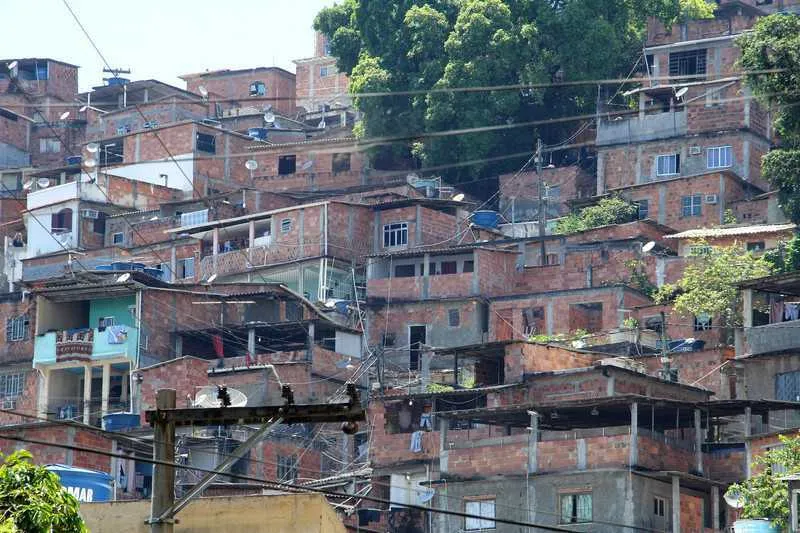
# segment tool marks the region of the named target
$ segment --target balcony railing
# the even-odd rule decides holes
[[[210,255],[202,258],[200,265],[201,280],[215,273],[220,276],[234,273],[245,272],[250,268],[291,261],[305,257],[313,257],[319,255],[321,247],[317,244],[309,244],[302,247],[298,244],[287,244],[283,245],[274,243],[268,246],[258,246],[219,253],[216,257],[216,269],[214,265],[214,256]]]
[[[138,328],[125,326],[121,329],[105,328],[102,332],[97,328],[90,328],[48,332],[42,335],[36,336],[34,346],[34,364],[52,364],[71,361],[79,362],[90,362],[119,357],[125,357],[132,360],[136,355],[139,336]],[[121,333],[124,328],[125,334]]]
[[[800,348],[800,338],[797,334],[797,329],[800,325],[800,321],[793,321],[789,323],[782,322],[747,328],[737,331],[736,340],[737,355],[748,354],[756,354]]]
[[[597,145],[604,145],[622,143],[642,142],[673,137],[685,134],[687,130],[687,111],[685,109],[648,115],[642,117],[636,116],[629,118],[617,117],[613,119],[601,118],[598,124],[597,133]]]

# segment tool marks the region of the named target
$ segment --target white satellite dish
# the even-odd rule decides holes
[[[744,504],[744,499],[740,492],[728,490],[723,496],[726,503],[731,507],[735,509],[739,509],[743,508]]]
[[[87,144],[86,148],[89,153],[94,153],[98,152],[100,147],[98,143],[91,143]]]
[[[335,307],[337,302],[338,301],[334,299],[330,299],[325,302],[325,307],[331,309]]]
[[[36,183],[39,188],[46,188],[50,186],[50,180],[47,178],[39,178]]]
[[[86,112],[89,108],[89,106],[87,105],[83,105],[79,110],[80,113]]]
[[[653,250],[656,244],[654,241],[650,241],[648,242],[642,246],[642,252],[644,253],[648,253]]]
[[[459,193],[455,195],[452,198],[453,201],[460,202],[464,200],[465,196],[463,193]]]
[[[23,185],[23,189],[25,190],[29,190],[32,188],[34,181],[32,180],[27,180]]]
[[[198,87],[198,91],[203,98],[204,96],[204,98],[208,96],[208,91],[205,86],[201,85],[199,86]]]
[[[268,124],[273,124],[275,121],[275,114],[270,111],[269,111],[264,114],[264,121]]]
[[[221,402],[217,397],[218,391],[216,385],[212,386],[204,386],[198,391],[193,402],[193,407],[210,408],[217,408],[221,407]],[[227,387],[227,392],[231,400],[231,407],[244,407],[247,403],[247,396],[239,390]]]
[[[682,98],[688,91],[688,87],[681,87],[676,91],[675,96],[678,99]]]
[[[302,164],[301,169],[304,170],[308,170],[314,165],[314,161],[312,160],[308,160]]]
[[[69,111],[65,111],[59,116],[59,120],[65,120],[69,117],[70,113]]]
[[[129,280],[131,276],[130,272],[126,272],[117,277],[116,282],[119,283],[123,283]]]
[[[217,277],[217,275],[218,274],[214,273],[207,279],[207,283],[210,284],[214,282],[212,281],[215,281]]]
[[[93,168],[97,165],[97,161],[93,158],[89,158],[87,159],[82,161],[82,165],[86,168]]]
[[[253,160],[249,160],[247,161],[246,161],[245,165],[248,170],[254,170],[258,168],[258,164],[257,161]]]

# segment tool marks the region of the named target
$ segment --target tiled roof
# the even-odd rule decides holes
[[[796,229],[796,225],[789,223],[787,224],[751,225],[743,226],[693,229],[670,235],[666,235],[664,239],[684,239],[733,236],[759,234],[768,233],[778,233]]]

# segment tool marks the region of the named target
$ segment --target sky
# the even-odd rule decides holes
[[[177,75],[226,68],[247,68],[263,66],[278,66],[294,72],[293,60],[312,56],[314,48],[313,18],[321,8],[333,4],[332,0],[135,0],[67,0],[112,68],[131,68],[131,80],[152,78],[184,88],[185,84]],[[47,57],[79,65],[79,84],[81,92],[103,83],[103,62],[70,14],[63,0],[0,0],[0,20],[5,21],[0,36],[0,58]]]

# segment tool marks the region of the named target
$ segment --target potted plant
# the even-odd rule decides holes
[[[800,438],[780,436],[782,447],[770,450],[756,458],[752,466],[755,474],[745,481],[732,485],[726,493],[726,500],[736,500],[740,509],[739,518],[734,524],[734,533],[779,533],[787,528],[790,512],[789,490],[784,478],[789,474],[800,473]]]

